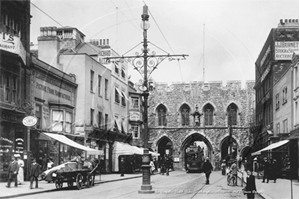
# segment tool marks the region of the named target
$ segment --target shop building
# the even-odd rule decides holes
[[[27,161],[28,151],[30,151],[27,127],[23,125],[22,120],[28,115],[32,115],[32,105],[30,102],[30,63],[29,55],[30,13],[30,0],[25,0],[23,1],[0,1],[0,7],[1,11],[0,18],[0,180],[7,180],[7,171],[9,163],[14,153],[19,153],[24,160],[26,169],[30,163]],[[25,179],[28,175],[25,171]]]
[[[256,73],[255,87],[256,95],[256,124],[262,127],[255,134],[254,152],[265,147],[277,140],[272,141],[275,129],[274,128],[274,111],[277,105],[273,103],[277,93],[274,93],[274,84],[288,69],[291,63],[292,55],[293,51],[298,50],[299,28],[298,19],[291,19],[287,20],[280,20],[278,27],[271,30],[263,47],[255,63]]]
[[[75,115],[75,106],[77,91],[76,77],[71,74],[67,74],[38,59],[35,55],[33,55],[31,64],[32,72],[31,78],[32,92],[32,104],[34,104],[34,114],[38,119],[37,124],[31,128],[30,137],[31,135],[31,156],[36,158],[38,162],[44,170],[50,157],[53,161],[56,166],[71,159],[78,154],[69,146],[61,144],[47,136],[43,133],[56,133],[65,135],[71,139],[75,139],[76,136],[74,127]],[[31,51],[36,55],[37,51]]]

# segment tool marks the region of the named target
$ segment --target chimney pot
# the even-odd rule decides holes
[[[281,20],[280,18],[280,24],[283,24],[284,23],[282,18]]]
[[[285,19],[285,23],[288,23],[288,19]]]

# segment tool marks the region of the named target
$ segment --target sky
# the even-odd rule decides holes
[[[149,9],[149,19],[150,27],[147,32],[150,52],[155,51],[157,55],[175,54],[180,55],[185,54],[189,56],[184,60],[179,60],[170,61],[166,58],[151,75],[155,82],[178,83],[198,81],[218,81],[239,80],[243,82],[255,79],[255,62],[272,28],[277,28],[280,19],[299,19],[299,0],[293,0],[31,0],[31,42],[37,45],[37,39],[40,34],[40,27],[53,26],[59,27],[64,26],[75,27],[87,36],[84,41],[88,42],[92,39],[109,39],[110,46],[121,55],[134,56],[136,52],[141,53],[143,37],[143,33],[140,27],[143,5],[147,5]],[[129,65],[129,74],[133,82],[137,82],[143,77]]]

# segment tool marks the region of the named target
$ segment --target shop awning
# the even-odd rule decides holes
[[[289,142],[289,140],[283,140],[278,142],[277,142],[270,145],[260,150],[253,153],[252,152],[252,156],[255,155],[260,155],[261,153],[261,152],[274,149],[279,147]]]
[[[143,148],[138,148],[140,147],[130,145],[126,143],[116,142],[118,141],[116,141],[113,146],[113,153],[117,155],[131,155],[135,154],[139,155],[143,155],[144,151]],[[149,151],[149,155],[150,154],[154,156],[158,156],[161,154]]]
[[[72,140],[63,135],[59,134],[47,133],[43,133],[46,135],[60,142],[72,147],[86,151],[90,155],[102,155],[103,153],[102,151],[94,149],[87,147],[75,142]]]

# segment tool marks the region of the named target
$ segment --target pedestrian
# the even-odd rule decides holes
[[[267,184],[269,181],[269,175],[270,165],[268,161],[267,157],[264,158],[263,167],[263,173],[264,171],[263,175],[263,179],[262,183],[265,183],[266,178],[267,180]]]
[[[232,178],[231,176],[231,178],[233,181],[233,185],[237,185],[237,174],[238,170],[236,162],[234,161],[231,166],[230,169]]]
[[[270,180],[274,180],[274,183],[276,183],[278,168],[278,167],[276,159],[272,159],[274,160],[270,160],[269,165],[270,169],[269,170],[269,176],[267,182]]]
[[[40,173],[41,167],[38,163],[37,164],[35,157],[34,159],[33,157],[32,162],[29,175],[30,179],[30,189],[32,189],[33,182],[35,179],[35,186],[36,184],[35,188],[38,188],[38,177]]]
[[[16,154],[16,156],[19,167],[18,173],[17,177],[18,185],[20,185],[24,183],[24,162],[21,158],[20,154]]]
[[[119,176],[124,177],[125,166],[125,162],[124,157],[121,157],[120,164],[120,171],[121,175]]]
[[[47,165],[47,170],[51,169],[51,167],[52,169],[54,164],[51,158],[49,158]]]
[[[17,163],[16,157],[13,156],[12,159],[11,163],[9,164],[8,171],[8,182],[6,187],[9,188],[10,188],[10,185],[13,180],[15,183],[15,187],[19,186],[18,185],[17,180],[17,176],[19,168],[18,161]]]
[[[153,162],[155,167],[155,171],[158,172],[158,163],[156,158],[154,156]]]
[[[242,160],[243,159],[239,158],[238,163],[238,169],[241,169],[242,164]]]
[[[226,159],[222,160],[221,166],[222,174],[222,175],[226,175],[226,160],[224,160]]]
[[[160,168],[161,172],[161,175],[164,175],[166,171],[165,163],[165,159],[163,158],[161,158],[160,166],[161,170]]]
[[[153,175],[155,170],[155,166],[153,161],[151,158],[150,162],[149,166],[150,164],[150,174]]]
[[[246,186],[243,190],[243,193],[247,195],[247,199],[253,199],[255,198],[256,188],[255,178],[252,174],[252,171],[248,169],[247,172],[246,182]]]
[[[165,158],[165,166],[166,176],[169,176],[169,171],[171,167],[171,159],[169,155],[166,155]]]
[[[205,164],[204,162],[202,169],[206,176],[206,184],[209,184],[209,178],[211,173],[213,169],[212,165],[207,157]]]

